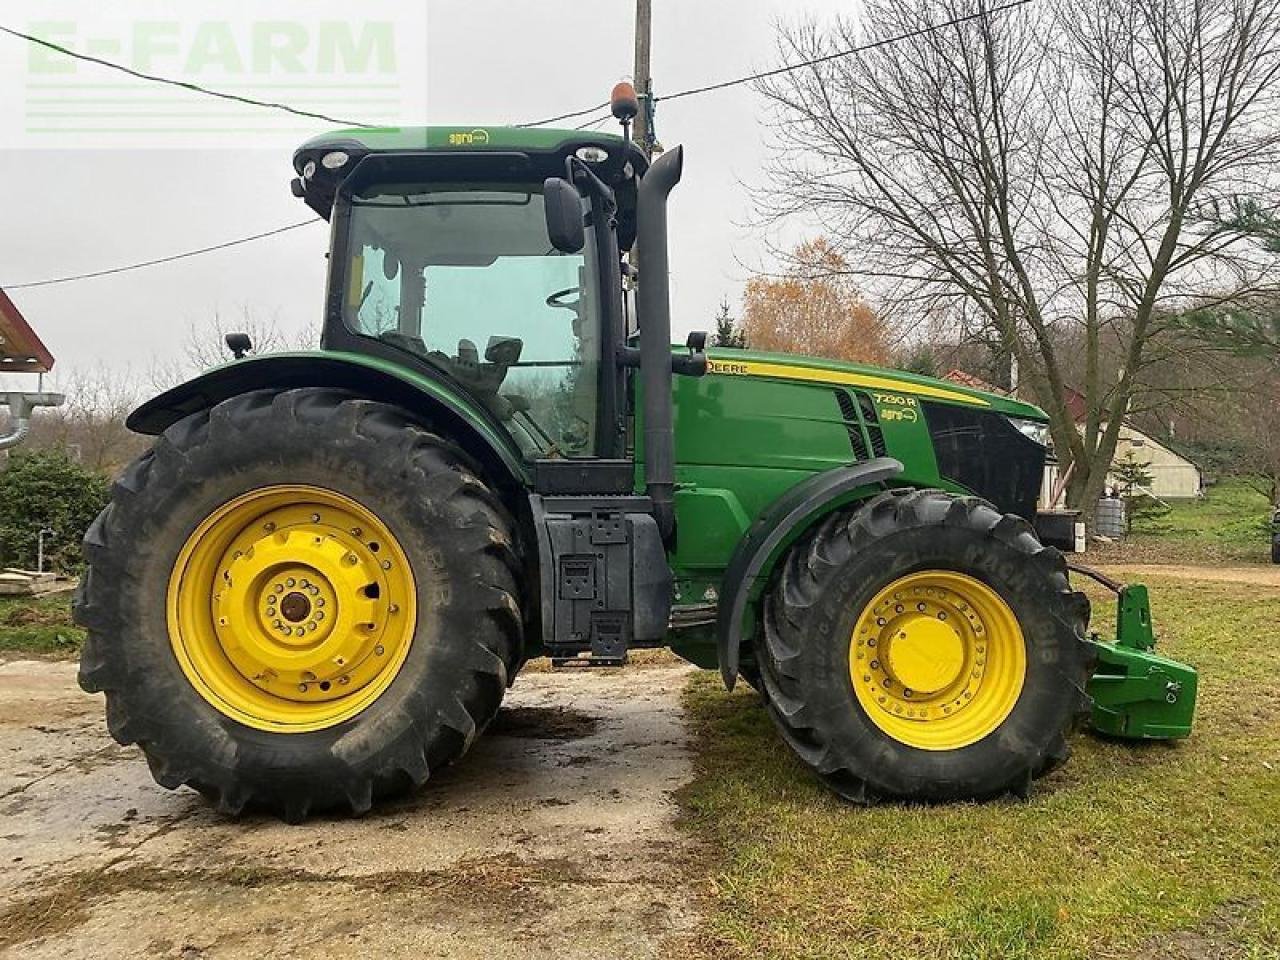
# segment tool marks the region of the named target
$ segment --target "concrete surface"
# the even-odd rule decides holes
[[[362,819],[321,818],[293,827],[263,817],[231,821],[214,813],[192,791],[167,792],[154,784],[139,751],[116,746],[105,733],[102,698],[84,695],[74,683],[74,664],[18,661],[0,665],[0,955],[34,960],[129,957],[220,958],[441,957],[562,958],[663,956],[678,953],[697,916],[686,867],[696,852],[675,827],[671,792],[689,778],[687,746],[677,702],[689,670],[667,665],[601,673],[530,673],[519,679],[499,720],[463,760],[410,799],[379,807]]]

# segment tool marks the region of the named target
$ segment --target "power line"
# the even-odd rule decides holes
[[[601,124],[613,118],[612,113],[607,113],[587,121],[575,127],[574,130],[585,130],[590,128],[594,128]]]
[[[12,291],[50,286],[123,273],[194,257],[264,239],[319,222],[319,218],[313,218],[308,220],[292,224],[261,233],[203,248],[161,258],[77,275],[42,280],[13,285],[0,285],[0,288]]]
[[[775,76],[838,59],[858,54],[929,34],[946,28],[1030,4],[1034,0],[1014,0],[1012,2],[917,29],[797,63],[783,66],[741,77],[684,90],[671,94],[654,97],[655,102],[699,95]]]
[[[138,79],[176,87],[187,91],[226,100],[285,112],[297,116],[319,120],[341,126],[352,126],[370,129],[373,125],[358,121],[335,118],[321,113],[299,109],[283,103],[259,100],[208,88],[190,82],[144,73],[118,63],[78,52],[48,40],[0,25],[0,32],[55,51],[64,55],[120,72]]]
[[[686,89],[670,94],[652,96],[654,103],[695,96],[776,76],[913,39],[976,19],[1000,13],[1030,4],[1034,0],[1014,0],[1008,3],[985,10],[929,25],[910,31],[811,59],[735,78]],[[516,125],[522,127],[539,126],[586,115],[609,106],[606,102],[580,110],[545,119]]]
[[[983,17],[1000,13],[1030,4],[1033,0],[1014,0],[1009,3],[833,53],[736,78],[687,89],[652,99],[654,103],[700,95],[779,75],[912,39]],[[322,114],[299,110],[284,104],[261,101],[213,90],[189,83],[142,73],[113,62],[75,52],[51,42],[0,25],[1,32],[44,46],[69,56],[116,70],[141,79],[168,85],[215,97],[287,112],[336,124],[369,128],[373,125],[357,121],[336,119]],[[313,219],[216,245],[158,259],[90,273],[7,286],[9,290],[29,289],[113,275],[194,257],[267,238],[317,222]],[[586,108],[535,121],[517,124],[522,129],[586,116],[611,106],[609,100]],[[586,121],[574,129],[593,127],[609,118],[610,113]]]
[[[604,102],[579,110],[539,120],[515,124],[516,127],[525,128],[549,124],[569,119],[573,119],[605,109],[611,106],[609,100]]]

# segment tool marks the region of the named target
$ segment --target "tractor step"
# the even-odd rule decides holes
[[[554,668],[575,668],[582,669],[616,667],[622,667],[627,663],[626,653],[620,656],[597,656],[588,654],[584,655],[551,656],[551,663]]]

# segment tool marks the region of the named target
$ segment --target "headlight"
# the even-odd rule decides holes
[[[322,156],[321,161],[322,166],[328,170],[336,170],[341,168],[346,165],[350,158],[349,154],[344,151],[332,151]]]
[[[1009,423],[1025,436],[1042,446],[1049,446],[1051,439],[1049,425],[1041,421],[1011,417],[1006,417]]]

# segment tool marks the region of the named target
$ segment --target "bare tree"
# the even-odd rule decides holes
[[[147,440],[129,431],[125,423],[126,418],[142,399],[130,370],[110,370],[103,366],[73,370],[56,381],[57,389],[67,397],[62,407],[38,410],[34,419],[29,445],[33,448],[59,448],[89,469],[107,475],[115,474],[146,448]]]
[[[815,213],[846,256],[850,268],[887,297],[925,309],[945,305],[967,325],[989,330],[1048,414],[1058,456],[1074,464],[1067,501],[1082,507],[1098,497],[1145,364],[1174,316],[1188,301],[1247,296],[1268,288],[1275,278],[1276,256],[1241,241],[1242,230],[1201,215],[1215,203],[1273,192],[1280,129],[1274,121],[1280,66],[1276,56],[1280,0],[1063,0],[1044,6],[988,13],[939,30],[926,27],[985,11],[984,0],[870,0],[864,20],[873,38],[907,35],[907,39],[852,57],[836,57],[761,82],[782,132],[774,162],[774,184],[760,199],[769,216]],[[819,59],[864,40],[844,21],[828,33],[810,24],[782,31],[782,54],[787,61]],[[1078,431],[1067,399],[1073,365],[1086,401],[1084,422]],[[1104,341],[1118,345],[1116,368],[1106,369]],[[1077,344],[1084,357],[1063,356],[1062,343]]]

